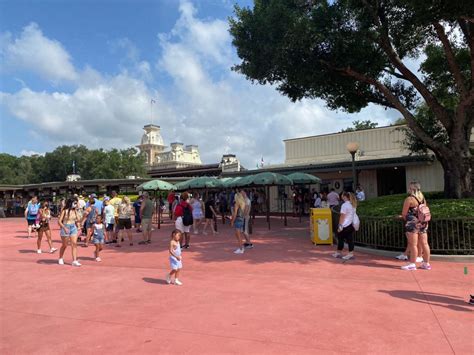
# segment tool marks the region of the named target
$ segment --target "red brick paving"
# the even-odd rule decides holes
[[[261,354],[292,353],[442,353],[473,354],[474,308],[465,302],[469,292],[474,292],[474,264],[434,262],[432,271],[401,272],[398,261],[378,256],[358,254],[357,259],[344,264],[330,257],[332,246],[313,247],[309,241],[308,224],[292,218],[284,229],[279,218],[273,218],[273,230],[268,231],[263,219],[257,221],[253,236],[255,248],[242,255],[234,255],[235,241],[230,227],[219,224],[219,236],[193,236],[190,250],[184,251],[183,287],[166,285],[163,278],[168,270],[167,247],[172,226],[168,223],[153,232],[153,244],[145,246],[123,244],[122,249],[107,247],[102,256],[103,263],[93,261],[93,248],[78,248],[82,268],[72,268],[69,248],[65,255],[67,265],[61,266],[56,263],[58,254],[36,254],[36,240],[26,238],[26,221],[18,219],[0,220],[0,315],[0,354],[129,353],[190,353],[197,354],[248,353]],[[57,226],[53,221],[53,237],[56,247],[60,244]],[[464,266],[469,266],[469,275],[463,275]]]

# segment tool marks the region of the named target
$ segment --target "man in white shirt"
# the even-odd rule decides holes
[[[330,193],[327,196],[327,200],[329,208],[331,208],[337,206],[339,203],[339,195],[335,192],[334,188],[332,188]]]
[[[245,209],[243,214],[244,220],[244,236],[246,240],[244,244],[244,248],[248,249],[253,248],[253,244],[251,242],[249,234],[249,226],[251,215],[250,217],[251,205],[251,201],[244,190],[240,190],[240,192],[243,197],[245,201]]]

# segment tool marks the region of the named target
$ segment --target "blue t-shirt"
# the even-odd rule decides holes
[[[141,201],[138,200],[134,202],[133,206],[135,210],[135,215],[139,216],[140,215]]]
[[[95,201],[94,206],[97,208],[99,216],[100,215],[102,214],[103,202],[100,200],[96,198],[94,199]]]
[[[37,216],[40,207],[40,203],[32,204],[34,203],[29,202],[27,206],[27,219],[30,220],[35,220]]]

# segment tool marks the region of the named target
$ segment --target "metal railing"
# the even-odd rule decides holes
[[[428,230],[428,241],[432,253],[440,255],[474,255],[474,217],[458,217],[456,218],[435,218],[429,223]],[[355,241],[356,245],[364,246],[376,249],[380,249],[398,251],[404,251],[407,245],[404,226],[405,222],[401,219],[393,217],[369,217],[359,215],[361,223],[360,228],[355,234]],[[340,213],[339,212],[340,206],[336,206],[332,211],[333,227],[335,232],[337,228]]]
[[[470,217],[460,217],[458,218],[451,218],[435,219],[430,222],[428,229],[428,240],[432,254],[443,254],[474,255],[474,218]],[[376,249],[397,250],[404,250],[407,244],[404,228],[404,223],[401,219],[382,217],[368,217],[360,216],[361,223],[359,231],[355,235],[355,241],[357,245],[371,247]]]

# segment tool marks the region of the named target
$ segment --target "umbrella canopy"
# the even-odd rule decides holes
[[[165,191],[174,190],[175,186],[172,184],[162,180],[156,179],[143,183],[136,188],[137,191],[158,191],[156,190]]]
[[[313,175],[305,173],[300,172],[296,172],[288,175],[286,176],[292,180],[294,184],[313,184],[320,183],[321,179]]]
[[[281,174],[269,172],[263,172],[258,174],[246,176],[237,182],[237,186],[260,186],[281,185],[292,185],[293,181],[287,177]]]
[[[181,182],[180,182],[175,185],[177,190],[199,189],[212,188],[219,188],[223,187],[223,183],[218,179],[214,177],[209,177],[203,176],[205,177],[199,177],[188,180]]]

